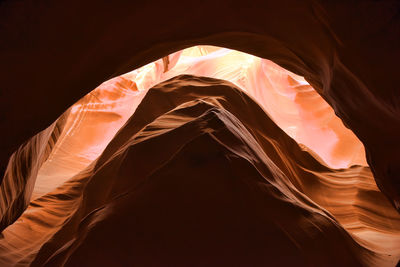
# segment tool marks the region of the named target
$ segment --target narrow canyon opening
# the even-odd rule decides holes
[[[324,0],[234,1],[77,1],[5,0],[0,3],[0,125],[1,132],[0,157],[0,266],[261,266],[347,266],[393,267],[400,265],[400,101],[398,64],[400,60],[400,1],[328,1]]]
[[[232,124],[232,129],[244,131],[237,135],[249,142],[249,151],[236,151],[235,145],[229,148],[238,153],[253,155],[254,159],[236,164],[252,163],[257,171],[268,177],[266,169],[271,169],[273,179],[266,180],[281,190],[283,195],[304,209],[322,215],[336,227],[341,228],[352,238],[350,247],[355,246],[369,263],[390,266],[400,258],[400,216],[378,188],[366,160],[363,145],[350,129],[345,127],[332,108],[312,87],[304,78],[289,71],[269,60],[227,48],[199,45],[178,51],[132,71],[104,82],[73,105],[46,131],[56,136],[47,158],[41,165],[34,180],[26,192],[31,202],[28,207],[17,221],[4,230],[3,235],[15,237],[0,243],[0,256],[19,246],[23,249],[39,248],[61,230],[77,212],[83,193],[94,195],[107,191],[107,187],[100,182],[90,190],[91,181],[87,187],[84,179],[104,179],[103,183],[109,183],[107,175],[99,174],[105,169],[110,170],[113,180],[119,171],[114,171],[114,161],[124,164],[120,157],[126,154],[129,146],[135,146],[145,140],[165,135],[194,122],[180,115],[200,106],[210,106],[198,127],[211,121],[208,117],[217,118],[218,123]],[[132,136],[130,142],[120,146],[118,139],[125,139],[124,132],[141,123],[140,113],[135,119],[136,112],[144,99],[150,99],[149,90],[155,88],[165,94],[182,88],[173,86],[175,81],[181,87],[196,87],[197,93],[211,85],[239,88],[240,94],[238,102],[250,103],[248,97],[259,105],[271,121],[272,136],[284,136],[275,139],[259,125],[252,125],[257,129],[250,133],[232,114],[221,110],[228,109],[230,99],[236,99],[230,95],[219,94],[208,98],[203,96],[195,101],[178,105],[170,99],[157,99],[146,106],[143,120],[153,117],[151,104],[157,113],[161,106],[176,105],[173,109],[147,123]],[[145,155],[133,154],[133,158],[143,160],[142,164],[146,165],[146,159],[163,153],[163,146],[153,151],[146,151]],[[21,233],[33,239],[40,235],[39,241],[22,243],[18,241]],[[56,214],[49,222],[41,217],[40,209],[45,209],[47,213]],[[274,151],[267,155],[260,148],[262,142],[268,143]],[[230,108],[239,115],[246,106]],[[207,149],[192,145],[201,152],[207,154]],[[195,156],[194,165],[205,160]],[[189,90],[186,97],[194,97],[195,93]],[[57,123],[62,125],[59,131],[55,131]],[[36,251],[29,254],[32,260],[36,255]],[[122,190],[124,182],[114,190]],[[230,157],[229,161],[235,161],[236,157]],[[68,196],[60,199],[56,199],[61,195]]]

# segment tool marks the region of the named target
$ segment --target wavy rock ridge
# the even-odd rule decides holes
[[[346,169],[333,170],[321,164],[280,129],[251,98],[230,83],[215,79],[183,75],[157,85],[148,91],[134,113],[108,145],[99,158],[84,170],[51,192],[33,201],[17,221],[4,230],[0,243],[0,260],[3,265],[61,266],[94,265],[124,266],[129,263],[141,266],[167,265],[182,266],[219,266],[223,265],[244,266],[282,265],[287,266],[394,266],[400,257],[398,246],[389,246],[400,242],[399,215],[374,184],[372,175],[368,167],[357,166]],[[370,237],[385,233],[385,243]]]

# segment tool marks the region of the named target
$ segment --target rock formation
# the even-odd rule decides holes
[[[399,142],[400,124],[397,62],[400,58],[399,2],[393,1],[377,1],[332,3],[328,1],[227,1],[199,3],[152,1],[139,4],[62,1],[51,3],[24,0],[2,2],[0,8],[0,33],[1,127],[2,137],[0,153],[1,172],[0,219],[0,262],[4,265],[49,265],[104,264],[123,265],[134,257],[139,265],[187,265],[197,259],[198,266],[231,264],[246,265],[342,265],[394,266],[399,258],[399,236],[400,170]],[[200,44],[216,45],[235,49],[260,57],[249,73],[256,73],[254,82],[236,80],[229,83],[208,66],[197,75],[215,77],[177,76],[182,72],[177,64],[182,55],[180,49]],[[102,90],[89,92],[104,81],[116,76],[111,84],[125,89],[130,93],[113,97],[133,103],[127,110],[102,114],[106,122],[98,136],[86,128],[75,125],[86,113],[75,108],[88,108]],[[284,83],[295,88],[297,102],[289,104],[279,94],[291,93],[271,84],[279,93],[268,95],[266,90],[254,89],[260,72],[268,71],[275,63],[291,71]],[[136,73],[126,73],[155,60],[154,76],[144,88],[130,78]],[[280,105],[304,111],[294,116],[276,112],[262,97],[274,98]],[[79,164],[64,164],[69,158],[61,145],[72,151],[85,151]],[[87,136],[81,143],[68,137],[74,129]],[[301,120],[313,122],[317,131],[307,131]],[[330,105],[341,120],[337,119],[322,98]],[[334,134],[329,138],[322,134],[327,129]],[[309,116],[319,112],[328,116]]]

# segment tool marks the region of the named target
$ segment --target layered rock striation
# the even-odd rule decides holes
[[[3,231],[0,241],[0,261],[2,265],[63,266],[135,265],[146,266],[172,265],[177,266],[249,266],[281,265],[291,266],[394,266],[399,259],[400,217],[391,204],[377,188],[370,169],[364,166],[355,166],[344,169],[331,169],[317,160],[279,127],[252,98],[231,83],[222,80],[188,75],[181,75],[161,83],[148,90],[132,115],[107,145],[101,155],[80,172],[49,192],[33,200],[21,216]]]

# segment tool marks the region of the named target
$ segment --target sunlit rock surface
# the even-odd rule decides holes
[[[290,72],[267,60],[233,50],[209,46],[196,46],[170,55],[129,73],[106,82],[86,96],[71,108],[67,123],[66,128],[49,159],[41,169],[32,199],[48,191],[84,168],[101,153],[113,136],[133,112],[147,90],[162,81],[183,73],[216,78],[232,82],[255,99],[278,125],[290,136],[313,151],[329,166],[335,168],[344,168],[354,164],[366,165],[363,145],[350,130],[344,127],[340,119],[336,117],[332,109],[303,78]]]
[[[389,202],[377,188],[369,167],[360,165],[342,169],[332,169],[311,154],[283,131],[298,137],[281,125],[282,129],[276,124],[280,119],[269,114],[267,102],[259,101],[265,111],[242,90],[254,97],[249,86],[240,88],[226,81],[194,76],[179,76],[146,90],[168,73],[164,63],[159,61],[154,63],[162,71],[134,72],[105,83],[72,107],[49,157],[40,170],[34,191],[37,195],[19,219],[3,231],[0,241],[0,261],[2,265],[60,266],[97,265],[125,266],[131,264],[143,266],[165,265],[182,266],[264,265],[303,266],[394,266],[400,257],[400,216]],[[70,169],[62,164],[63,160],[71,165]],[[299,133],[307,128],[298,127]],[[66,176],[78,172],[74,177]],[[287,75],[285,79],[293,83]]]

